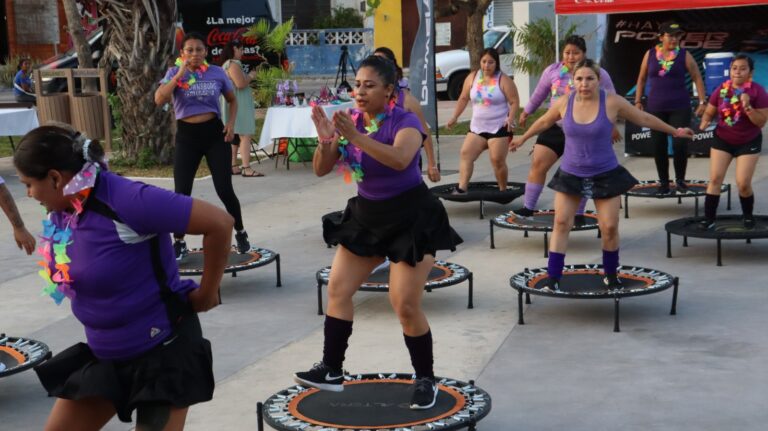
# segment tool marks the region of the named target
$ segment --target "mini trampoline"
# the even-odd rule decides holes
[[[494,225],[500,228],[522,231],[524,231],[524,237],[528,237],[528,231],[540,232],[544,232],[544,257],[548,257],[548,233],[553,230],[554,214],[554,210],[550,209],[541,209],[534,212],[531,217],[520,217],[511,212],[500,215],[490,220],[490,248],[495,249]],[[592,211],[585,211],[584,216],[584,221],[575,223],[571,230],[572,231],[598,230],[598,238],[600,238],[600,233],[598,225],[597,214]]]
[[[614,299],[614,332],[620,332],[619,321],[619,303],[621,298],[657,293],[673,287],[672,303],[670,313],[675,316],[679,282],[678,278],[657,270],[639,267],[620,266],[618,274],[624,288],[611,290],[603,284],[603,276],[602,265],[568,265],[564,268],[563,275],[560,281],[560,291],[542,291],[542,284],[547,275],[547,267],[528,269],[512,276],[510,280],[510,286],[518,292],[518,304],[519,324],[525,324],[523,317],[523,294],[526,293],[526,303],[530,303],[530,295],[537,295],[562,298],[577,299]]]
[[[435,407],[424,410],[410,410],[409,405],[413,381],[410,374],[394,374],[366,374],[346,377],[343,392],[322,391],[297,385],[272,395],[266,402],[257,404],[258,429],[263,430],[263,421],[277,430],[294,431],[298,430],[329,431],[367,431],[378,430],[403,431],[476,429],[476,424],[491,411],[491,399],[488,393],[474,385],[473,381],[467,383],[456,380],[438,377],[438,394]]]
[[[4,334],[0,334],[0,378],[12,375],[33,367],[43,362],[51,357],[51,353],[47,345],[41,342],[33,340],[7,336]]]
[[[484,219],[484,201],[494,202],[500,204],[507,204],[524,194],[525,183],[507,182],[507,188],[504,192],[498,191],[498,182],[469,182],[467,193],[456,195],[452,193],[458,183],[446,184],[433,187],[429,190],[439,198],[450,201],[461,202],[471,202],[480,201],[480,218]]]
[[[680,191],[674,183],[670,183],[670,189],[671,193],[662,195],[657,194],[660,184],[658,180],[652,181],[642,181],[624,194],[624,202],[625,218],[629,218],[628,199],[630,196],[635,197],[654,198],[658,199],[677,198],[679,204],[681,204],[683,198],[695,198],[695,215],[698,216],[699,208],[699,197],[706,195],[708,181],[700,180],[687,180],[685,184],[689,187],[687,191]],[[731,209],[731,184],[723,184],[721,187],[721,193],[727,193],[727,210]]]
[[[238,272],[260,267],[268,264],[272,262],[276,262],[276,287],[281,287],[280,255],[270,250],[262,248],[252,248],[248,253],[239,254],[233,246],[229,254],[227,265],[224,271],[226,273],[231,273],[233,277],[236,277]],[[179,274],[183,276],[194,276],[203,274],[203,248],[194,248],[189,250],[189,254],[178,263],[179,269]]]
[[[425,291],[430,292],[434,289],[442,288],[460,283],[468,279],[468,301],[467,308],[473,309],[473,273],[463,266],[438,260],[436,260],[425,284]],[[388,284],[390,271],[388,267],[370,273],[368,280],[359,287],[359,291],[378,292],[388,292],[389,288]],[[327,266],[316,272],[317,288],[318,314],[323,316],[322,286],[328,284],[331,267]]]
[[[752,239],[759,239],[768,238],[768,216],[760,215],[754,216],[756,223],[754,228],[748,228],[744,227],[741,215],[724,215],[716,217],[715,227],[709,230],[705,230],[699,227],[702,218],[698,217],[690,217],[674,220],[669,222],[664,226],[667,233],[667,257],[671,259],[671,234],[683,236],[683,246],[688,247],[688,237],[707,239],[715,239],[717,242],[717,266],[722,266],[722,240],[738,240],[743,239],[749,244]]]

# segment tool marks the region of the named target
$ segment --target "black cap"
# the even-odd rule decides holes
[[[672,35],[677,34],[685,32],[680,25],[676,22],[672,21],[668,21],[661,24],[659,30],[659,35],[668,34]]]

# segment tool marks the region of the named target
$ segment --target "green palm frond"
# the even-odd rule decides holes
[[[278,67],[271,67],[265,63],[256,68],[256,75],[254,79],[255,83],[254,99],[259,107],[266,107],[270,106],[276,93],[276,86],[277,82],[290,78],[290,72]]]
[[[556,35],[552,23],[544,17],[535,21],[527,23],[522,26],[516,26],[512,24],[515,40],[518,45],[522,46],[523,52],[517,53],[512,62],[512,66],[515,71],[522,72],[531,75],[536,75],[541,74],[546,67],[556,61],[558,55],[555,51],[555,47]],[[560,35],[563,40],[576,32],[577,24],[572,24],[566,29],[561,28]]]
[[[251,37],[255,38],[260,41],[268,34],[270,29],[270,22],[264,19],[260,19],[257,23],[250,27],[248,31],[244,33],[244,36]]]
[[[264,43],[263,48],[269,51],[277,53],[282,53],[285,49],[286,40],[293,28],[294,22],[292,17],[291,19],[274,27],[263,39]]]

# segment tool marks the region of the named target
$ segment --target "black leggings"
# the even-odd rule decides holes
[[[224,142],[223,125],[218,117],[207,121],[195,124],[177,121],[177,130],[175,142],[174,171],[175,193],[191,196],[194,178],[203,156],[205,156],[213,181],[216,192],[229,214],[233,216],[236,230],[243,230],[243,225],[240,204],[232,186],[231,161],[231,148]]]
[[[667,134],[653,130],[651,132],[651,140],[654,145],[654,155],[658,176],[662,183],[669,181],[669,167],[668,144]],[[688,150],[688,140],[681,138],[673,138],[673,161],[676,180],[684,180],[687,166]],[[691,115],[691,108],[681,109],[681,110],[658,112],[649,112],[653,115],[674,127],[690,127]]]

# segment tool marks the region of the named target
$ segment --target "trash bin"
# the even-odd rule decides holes
[[[71,116],[69,96],[67,93],[55,93],[53,94],[43,95],[39,96],[37,101],[38,119],[40,124],[43,125],[51,121],[61,122],[63,123],[70,124],[71,120]]]
[[[710,95],[714,91],[724,82],[729,79],[730,67],[734,54],[730,52],[722,52],[718,53],[709,53],[704,56],[705,79],[705,86],[707,95]]]
[[[85,93],[74,95],[71,99],[72,125],[90,139],[103,139],[106,137],[104,128],[103,111],[103,98],[100,94]]]

